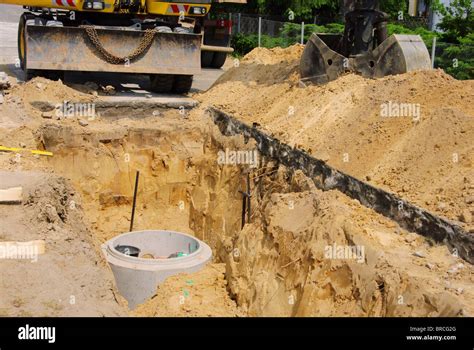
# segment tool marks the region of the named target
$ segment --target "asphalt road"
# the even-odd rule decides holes
[[[18,22],[20,15],[25,11],[20,6],[8,5],[0,5],[0,22],[7,22],[18,23]]]
[[[6,5],[0,5],[0,71],[5,71],[9,75],[17,77],[19,80],[23,80],[23,72],[15,66],[15,62],[18,61],[17,46],[17,35],[18,23],[20,16],[24,11],[20,6]],[[112,85],[121,87],[122,92],[119,94],[123,96],[138,97],[151,94],[147,90],[149,86],[149,79],[145,76],[108,74],[100,73],[83,73],[79,74],[73,73],[68,73],[65,77],[65,82],[78,83],[83,83],[87,81],[94,81],[103,85]],[[224,71],[221,69],[203,69],[200,74],[195,76],[192,91],[200,91],[207,90]]]

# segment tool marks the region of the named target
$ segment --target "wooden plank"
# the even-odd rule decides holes
[[[21,203],[22,201],[22,187],[15,187],[13,188],[12,188],[0,190],[0,203]]]

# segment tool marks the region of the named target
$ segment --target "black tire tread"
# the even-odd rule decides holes
[[[204,68],[210,68],[212,64],[212,62],[214,58],[214,52],[206,51],[202,51],[201,54],[201,67]]]
[[[153,92],[160,93],[168,93],[172,90],[174,82],[174,76],[172,75],[162,74],[158,74],[156,75],[152,75],[150,78],[151,85],[151,89]]]
[[[180,94],[184,94],[189,92],[192,86],[193,82],[193,76],[191,75],[176,75],[174,81],[173,88],[173,92]]]
[[[218,69],[222,67],[224,64],[227,58],[227,53],[223,52],[214,52],[214,56],[210,67]]]

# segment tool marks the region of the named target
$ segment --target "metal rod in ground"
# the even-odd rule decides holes
[[[247,223],[250,223],[251,219],[251,192],[250,177],[250,173],[247,173]]]
[[[245,225],[245,219],[246,209],[247,197],[245,193],[246,192],[240,191],[241,192],[243,197],[242,198],[242,217],[241,228],[243,229]]]
[[[258,19],[258,47],[261,47],[261,41],[262,23],[262,19],[260,16]]]
[[[241,13],[238,13],[238,17],[237,32],[240,33],[241,31]]]
[[[134,192],[132,208],[131,220],[130,225],[130,230],[128,231],[132,232],[133,230],[134,220],[136,204],[137,195],[139,179],[139,171],[137,171],[136,174],[136,178]]]
[[[436,36],[434,37],[433,38],[432,47],[432,51],[431,58],[432,68],[434,68],[435,64],[436,41],[437,40]]]

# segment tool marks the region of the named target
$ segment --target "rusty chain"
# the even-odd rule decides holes
[[[157,29],[149,29],[145,30],[144,36],[139,44],[135,50],[127,56],[123,57],[116,56],[108,51],[101,43],[97,31],[95,27],[90,25],[85,25],[81,28],[84,28],[90,41],[100,53],[104,57],[105,61],[111,64],[121,64],[130,63],[144,53],[151,45],[157,32]]]

